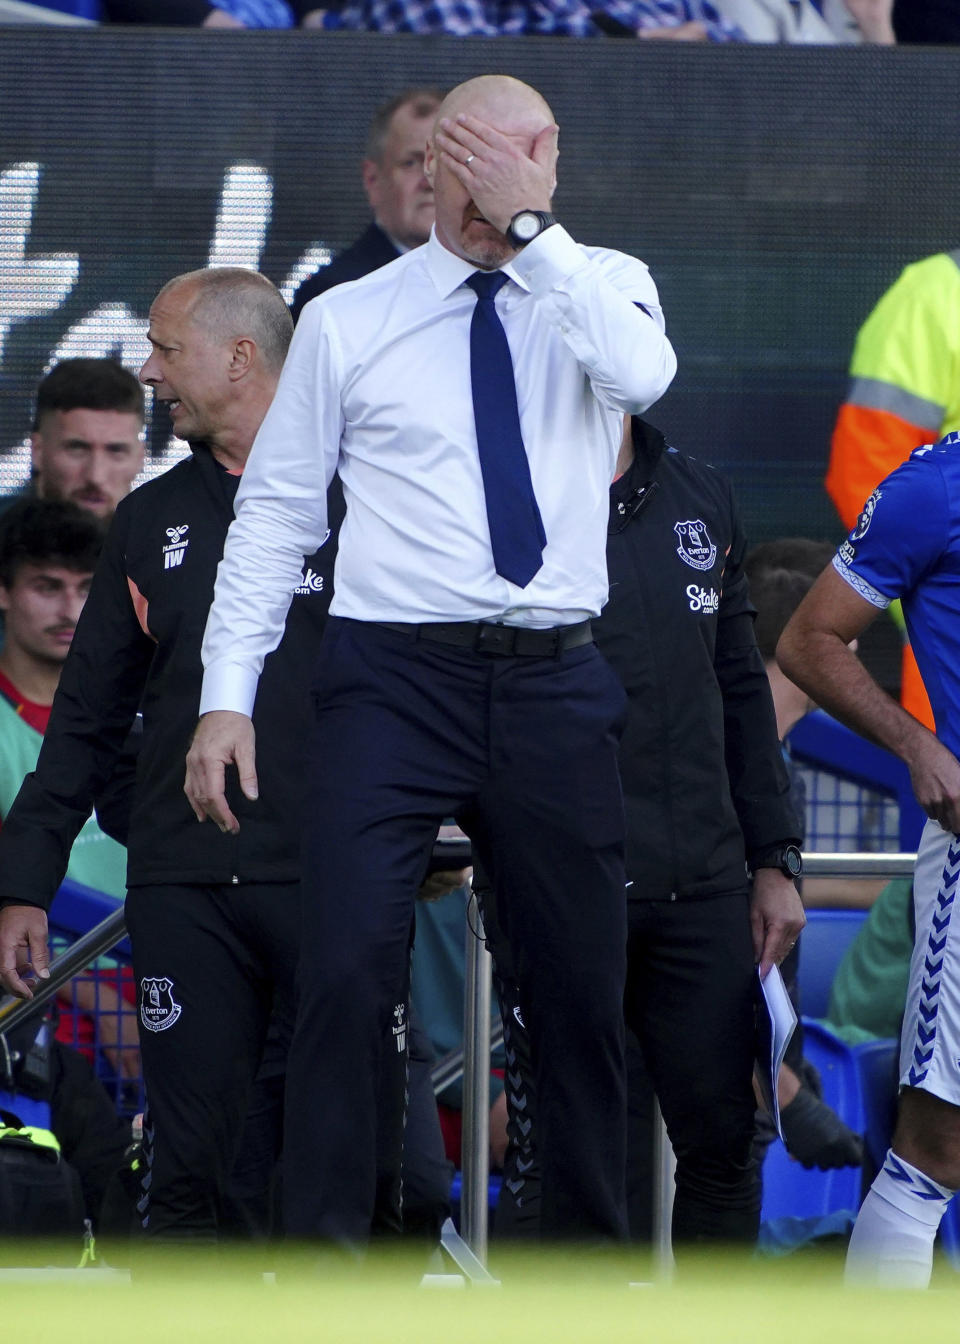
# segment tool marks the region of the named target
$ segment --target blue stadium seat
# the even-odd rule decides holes
[[[779,1138],[770,1146],[763,1166],[763,1197],[761,1217],[764,1222],[783,1217],[816,1218],[842,1210],[857,1211],[861,1197],[861,1169],[849,1167],[824,1171],[808,1170],[790,1158]],[[820,1071],[824,1099],[856,1133],[863,1133],[867,1127],[867,1117],[857,1052],[819,1024],[805,1017],[803,1022],[805,1035],[805,1057]]]
[[[859,931],[868,912],[861,909],[830,909],[808,908],[806,912],[807,922],[800,939],[800,971],[799,978],[802,1010],[805,1017],[820,1018],[827,1016],[831,986],[839,962]]]
[[[462,1194],[462,1172],[458,1169],[451,1180],[450,1199],[452,1218],[459,1231],[460,1223],[460,1206]],[[492,1215],[495,1211],[499,1197],[502,1178],[499,1173],[492,1173],[488,1179],[488,1209]]]

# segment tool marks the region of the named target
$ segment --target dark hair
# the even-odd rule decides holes
[[[20,567],[26,563],[38,565],[53,564],[77,573],[93,573],[104,541],[104,527],[96,517],[72,502],[27,498],[17,502],[0,516],[0,583],[7,587],[12,584]]]
[[[816,578],[831,561],[836,548],[832,543],[803,537],[786,537],[755,545],[745,557],[745,570],[749,578],[763,570],[790,570],[802,572]]]
[[[821,572],[831,561],[835,549],[830,543],[796,537],[780,539],[758,545],[747,554],[743,567],[748,579],[751,600],[757,610],[755,629],[758,646],[765,661],[772,661],[781,634],[794,612]]]
[[[54,411],[69,411],[77,408],[132,413],[144,421],[144,391],[136,376],[112,359],[83,357],[62,360],[39,383],[36,395],[36,410],[32,428],[37,431],[44,415]]]
[[[392,119],[401,108],[410,105],[415,116],[424,117],[436,112],[446,95],[444,90],[436,87],[411,86],[406,88],[377,108],[371,121],[366,142],[365,157],[377,164],[381,161]]]

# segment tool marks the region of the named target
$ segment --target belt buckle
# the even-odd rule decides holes
[[[516,641],[516,631],[514,627],[487,622],[480,622],[477,627],[477,631],[474,643],[474,651],[504,656],[508,656],[513,653]]]

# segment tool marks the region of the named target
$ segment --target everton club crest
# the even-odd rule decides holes
[[[168,1029],[177,1021],[182,1011],[182,1005],[176,1002],[172,994],[173,981],[168,978],[145,978],[141,980],[141,1001],[140,1012],[141,1020],[146,1029],[155,1032]]]
[[[674,527],[678,540],[677,553],[686,564],[700,571],[705,571],[712,568],[716,559],[717,549],[710,539],[705,525],[700,519],[675,522]]]

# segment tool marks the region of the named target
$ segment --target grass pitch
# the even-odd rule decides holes
[[[842,1260],[839,1255],[805,1253],[784,1261],[745,1261],[710,1255],[682,1267],[672,1282],[629,1287],[647,1268],[635,1256],[511,1255],[491,1267],[502,1276],[500,1286],[419,1287],[419,1267],[409,1259],[375,1258],[360,1267],[318,1263],[308,1255],[276,1259],[276,1281],[263,1281],[263,1258],[245,1250],[212,1263],[185,1251],[143,1263],[132,1283],[119,1273],[93,1268],[65,1278],[41,1274],[26,1278],[0,1278],[0,1307],[4,1340],[61,1344],[187,1344],[218,1340],[241,1344],[298,1344],[302,1340],[345,1344],[555,1344],[631,1340],[673,1344],[907,1344],[919,1338],[954,1339],[960,1334],[960,1274],[940,1265],[928,1293],[846,1291],[841,1284]]]

